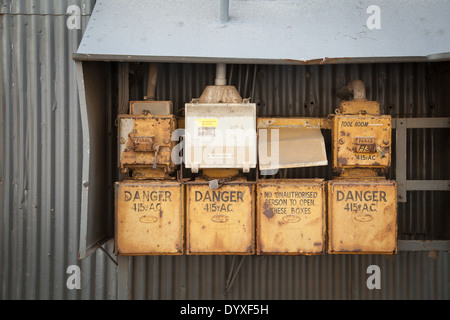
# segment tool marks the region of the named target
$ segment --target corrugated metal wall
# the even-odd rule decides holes
[[[76,51],[94,5],[94,1],[71,0],[65,1],[11,1],[1,0],[0,5],[1,76],[0,97],[1,101],[0,160],[0,226],[0,269],[1,299],[103,299],[116,297],[116,267],[101,250],[88,260],[82,262],[77,259],[79,239],[81,164],[81,126],[75,68],[72,53]],[[79,265],[81,272],[81,290],[70,290],[65,286],[69,275],[65,272],[70,265]],[[81,29],[68,29],[66,22],[69,16],[66,12],[69,5],[76,5],[81,9],[80,16]]]
[[[20,1],[0,0],[1,60],[0,200],[1,216],[0,255],[1,299],[115,299],[117,295],[117,267],[101,250],[83,262],[77,259],[79,236],[81,169],[81,128],[74,63],[71,56],[76,50],[94,5],[94,1]],[[374,256],[270,257],[192,256],[170,257],[131,257],[130,287],[132,299],[349,299],[448,299],[450,295],[448,252],[402,252],[395,256]],[[335,92],[349,80],[358,78],[365,81],[369,99],[379,99],[386,113],[402,116],[449,116],[449,64],[409,64],[326,65],[322,66],[258,66],[238,65],[228,66],[229,79],[244,97],[251,97],[257,103],[259,115],[325,116],[332,112],[339,102]],[[399,207],[399,239],[448,239],[448,192],[408,192],[409,202]],[[447,129],[420,129],[415,131],[408,141],[408,179],[449,179],[448,157],[449,143]],[[214,82],[215,66],[204,64],[160,64],[157,93],[159,99],[171,99],[177,111],[192,98],[199,97],[204,87]],[[280,177],[330,177],[329,168],[318,168],[283,170]],[[366,268],[373,263],[381,267],[381,290],[368,290],[366,286]],[[78,265],[82,271],[81,290],[69,290],[66,286],[68,265]],[[68,5],[78,5],[81,9],[81,29],[67,29]],[[131,99],[141,99],[145,85],[144,81],[131,88]],[[103,246],[108,253],[113,251],[111,242]]]
[[[449,299],[449,262],[448,253],[404,252],[394,256],[353,256],[349,255],[333,256],[329,255],[308,257],[296,256],[192,256],[170,257],[132,257],[131,288],[131,298],[138,299],[266,299],[272,300],[281,299],[441,299]],[[369,265],[378,265],[381,271],[381,289],[368,290],[366,283],[369,276],[366,272]]]

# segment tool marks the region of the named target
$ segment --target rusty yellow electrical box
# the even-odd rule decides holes
[[[397,250],[397,182],[381,178],[372,180],[352,179],[333,180],[328,182],[328,253],[334,254],[339,253],[396,254]]]
[[[211,189],[207,182],[200,184],[201,180],[197,180],[195,184],[186,184],[186,254],[225,254],[246,255],[255,253],[255,221],[254,217],[255,185],[246,183],[238,183],[239,179],[235,179],[237,183],[229,184],[225,184],[216,189]]]
[[[325,254],[326,212],[325,182],[320,179],[269,179],[265,181],[258,181],[257,188],[257,254],[276,254],[293,255],[297,254],[310,255]]]
[[[181,183],[174,181],[124,181],[115,183],[116,202],[115,223],[115,250],[117,255],[178,255],[183,253],[184,237],[184,187]]]
[[[171,154],[176,142],[171,140],[172,133],[177,127],[177,121],[174,115],[118,115],[119,135],[119,163],[121,169],[131,170],[133,179],[164,178],[174,171],[175,166],[171,158]]]
[[[333,169],[340,171],[350,168],[385,168],[391,165],[391,115],[357,115],[337,114],[334,118],[332,133],[333,145]]]

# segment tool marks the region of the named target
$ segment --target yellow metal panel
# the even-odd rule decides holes
[[[346,114],[358,114],[363,113],[373,115],[379,115],[380,113],[380,106],[378,102],[377,101],[359,100],[353,100],[351,101],[344,101],[340,103],[339,109],[341,113]]]
[[[121,255],[174,255],[183,253],[184,227],[184,186],[178,182],[160,181],[128,181],[126,182],[116,182],[115,187],[116,195],[115,240],[116,254]]]
[[[335,115],[332,134],[333,138],[333,168],[353,168],[357,167],[368,168],[378,168],[389,167],[391,163],[391,116],[387,115],[379,116],[347,115]]]
[[[159,147],[156,153],[157,161],[157,167],[166,169],[169,173],[174,170],[174,165],[171,159],[171,151],[176,142],[171,141],[171,135],[178,125],[176,119],[173,115],[163,116],[145,116],[119,115],[118,119],[119,123],[119,138],[120,146],[119,150],[120,164],[122,168],[126,167],[131,168],[141,167],[144,165],[153,167],[156,147]]]
[[[130,101],[130,114],[135,115],[142,115],[147,113],[153,115],[169,115],[173,113],[173,103],[170,101]]]
[[[293,179],[271,180],[257,183],[257,254],[303,254],[307,255],[324,254],[325,250],[325,211],[326,207],[325,184],[323,180]]]
[[[211,190],[208,185],[187,185],[187,198],[186,237],[186,254],[252,254],[255,252],[254,193],[255,186],[248,184],[234,184],[224,185],[218,189]]]
[[[397,185],[395,181],[386,180],[382,181],[374,180],[357,181],[353,180],[337,180],[328,182],[328,253],[367,253],[394,254],[397,250]]]
[[[331,129],[332,121],[326,118],[309,118],[283,117],[279,118],[267,117],[257,117],[257,129],[268,128],[299,128],[301,127],[306,128],[310,128]]]

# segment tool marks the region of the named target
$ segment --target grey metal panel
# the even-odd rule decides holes
[[[0,295],[0,299],[115,299],[117,291],[117,269],[101,250],[84,261],[78,260],[78,251],[80,228],[81,190],[82,133],[75,65],[71,55],[77,48],[95,2],[88,0],[53,1],[49,0],[31,1],[27,0],[0,0],[0,108]],[[81,273],[81,289],[69,290],[66,285],[68,277],[66,270],[69,265],[79,265]],[[81,29],[67,29],[66,22],[69,16],[66,12],[68,5],[78,5],[81,10]],[[111,242],[103,245],[109,253],[114,248]]]
[[[227,299],[296,300],[319,299],[437,299],[447,300],[450,294],[448,267],[450,261],[448,252],[420,252],[402,252],[395,256],[369,255],[284,256],[191,256],[169,257],[131,257],[131,283],[130,294],[132,299]],[[367,268],[372,265],[380,266],[381,288],[370,290],[366,284],[368,277]],[[234,278],[234,282],[230,283],[227,279]]]
[[[199,0],[186,1],[178,0],[161,1],[139,0],[131,2],[124,0],[98,0],[92,18],[75,57],[79,59],[176,62],[209,62],[282,64],[368,62],[446,60],[450,59],[450,35],[445,30],[449,30],[450,1],[376,1],[380,12],[380,29],[370,29],[367,21],[373,12],[368,8],[375,3],[369,0],[321,1],[230,1],[228,23],[219,23],[219,1]]]
[[[112,134],[108,125],[111,121],[111,106],[107,106],[107,96],[111,93],[107,93],[108,73],[108,65],[104,63],[82,62],[77,62],[78,85],[80,94],[80,101],[81,119],[83,131],[83,167],[82,182],[79,186],[82,190],[79,258],[84,259],[94,252],[101,245],[112,237],[112,191],[112,162],[109,155],[108,148],[110,148]]]

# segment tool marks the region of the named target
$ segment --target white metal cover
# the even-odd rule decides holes
[[[219,104],[199,103],[187,103],[185,107],[185,148],[186,152],[185,161],[185,166],[195,172],[202,168],[234,168],[243,169],[245,173],[251,168],[255,168],[257,159],[256,138],[256,104],[252,103],[223,103]]]
[[[224,25],[218,22],[219,1],[201,0],[167,0],[163,1],[149,0],[98,0],[88,26],[74,58],[84,60],[102,60],[204,62],[292,64],[309,64],[388,61],[417,61],[450,59],[450,0],[422,0],[400,1],[345,0],[339,1],[316,0],[295,1],[279,0],[275,1],[263,0],[229,1],[229,20]]]

